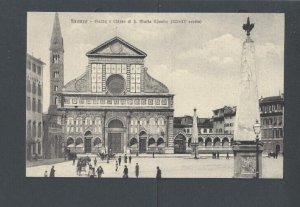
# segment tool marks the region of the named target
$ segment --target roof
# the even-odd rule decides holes
[[[184,127],[185,126],[192,126],[193,122],[193,117],[191,116],[185,115],[187,116],[179,117],[174,117],[174,125],[178,127],[180,126]],[[197,123],[198,127],[213,127],[213,125],[210,118],[197,118]]]
[[[283,94],[280,96],[272,96],[259,99],[259,102],[262,103],[270,102],[279,101],[283,101]]]
[[[47,65],[45,63],[38,58],[35,57],[27,53],[27,58],[28,58],[34,61],[43,65]]]
[[[140,57],[144,58],[148,55],[144,52],[135,47],[124,40],[117,36],[105,42],[93,49],[87,52],[86,54],[88,57],[93,56],[99,56],[108,57],[106,56],[113,57]]]

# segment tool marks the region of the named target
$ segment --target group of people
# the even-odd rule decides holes
[[[220,157],[220,153],[218,152],[212,152],[212,159],[219,159]],[[229,159],[229,154],[227,151],[226,155],[226,159]]]
[[[96,156],[93,160],[93,164],[95,165],[92,165],[92,159],[88,156],[84,157],[80,157],[77,159],[76,170],[77,175],[81,176],[82,172],[82,171],[87,172],[87,176],[91,178],[92,178],[96,177],[101,178],[104,173],[102,166],[97,166],[97,160]],[[131,164],[132,159],[131,155],[127,156],[127,154],[124,154],[124,166],[122,178],[129,178],[128,173],[129,175],[129,170],[127,166],[127,163]],[[118,156],[115,163],[115,171],[117,172],[122,162],[122,157]],[[140,171],[140,167],[138,163],[136,163],[135,168],[135,177],[139,179]],[[50,171],[49,177],[55,177],[55,170],[53,165]],[[156,178],[161,178],[161,169],[157,166]],[[74,155],[73,160],[73,165],[74,167],[76,162],[76,158]],[[48,177],[48,173],[46,170],[44,173],[44,177]],[[103,162],[103,156],[100,156],[100,157]],[[108,164],[109,162],[109,158],[107,162]]]

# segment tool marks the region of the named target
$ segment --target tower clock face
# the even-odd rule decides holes
[[[111,51],[114,53],[121,53],[123,49],[123,46],[118,42],[113,44],[110,46]]]
[[[75,84],[75,87],[77,91],[85,91],[87,86],[87,81],[84,79],[79,79],[81,80],[77,80]]]
[[[119,74],[116,74],[109,76],[106,82],[106,86],[109,92],[110,93],[114,95],[118,95],[124,92],[126,88],[126,82],[124,78],[120,75]]]

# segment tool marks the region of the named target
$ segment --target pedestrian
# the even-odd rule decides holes
[[[90,178],[94,178],[95,174],[95,168],[92,167],[90,170]]]
[[[94,162],[94,166],[98,165],[97,164],[97,160],[95,156]]]
[[[116,159],[116,167],[115,171],[119,170],[118,169],[118,161]]]
[[[214,152],[212,152],[212,159],[214,159]]]
[[[131,155],[129,155],[129,164],[131,164],[131,159],[132,159]]]
[[[53,165],[50,172],[50,176],[48,177],[55,177],[55,170]]]
[[[135,168],[135,173],[137,179],[139,176],[139,166],[137,162]]]
[[[229,159],[229,153],[227,151],[226,158],[227,159]]]
[[[75,164],[75,156],[73,156],[73,167]]]
[[[159,179],[161,178],[161,171],[159,167],[157,165],[157,169],[156,178]]]
[[[104,174],[104,171],[102,167],[100,165],[97,169],[97,171],[96,171],[98,175],[98,178],[101,178],[102,174]]]
[[[217,159],[219,159],[219,152],[217,152]]]
[[[121,157],[120,155],[118,159],[119,165],[120,167],[121,164]]]
[[[137,158],[139,154],[137,150],[136,154]]]
[[[154,159],[154,153],[153,151],[152,156]]]
[[[47,171],[44,172],[44,177],[48,177]]]
[[[109,156],[107,156],[107,163],[109,163]]]
[[[127,155],[125,153],[124,158],[124,163],[127,163]]]
[[[126,165],[125,166],[123,172],[123,173],[126,179],[127,177],[128,179],[128,169]]]

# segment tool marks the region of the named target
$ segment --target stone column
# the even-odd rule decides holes
[[[234,178],[255,178],[257,169],[256,168],[256,141],[255,143],[256,136],[253,127],[256,122],[256,120],[260,120],[259,108],[259,104],[257,84],[255,62],[255,54],[254,41],[251,39],[250,34],[251,29],[254,27],[254,24],[250,24],[250,21],[248,17],[247,23],[243,27],[247,32],[247,37],[243,44],[242,53],[241,63],[239,93],[239,97],[236,112],[235,124],[233,149],[234,155]],[[263,149],[261,145],[259,145],[258,150],[259,174],[261,176],[262,169],[261,166],[261,154]]]

